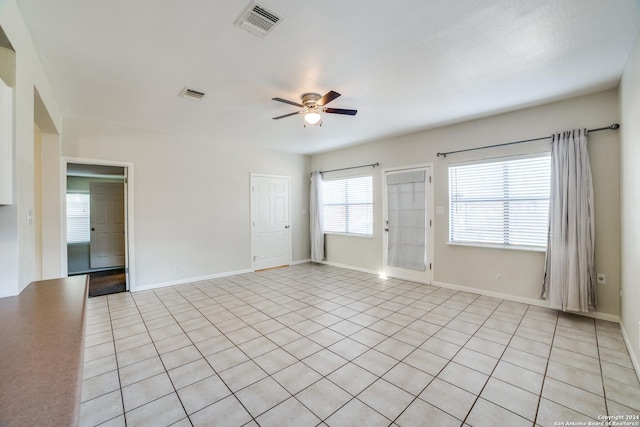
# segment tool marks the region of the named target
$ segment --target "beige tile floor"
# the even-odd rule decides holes
[[[82,426],[367,426],[555,426],[565,422],[598,421],[605,415],[640,415],[640,386],[617,324],[493,298],[320,265],[303,265],[134,293],[123,293],[89,299],[81,419]]]

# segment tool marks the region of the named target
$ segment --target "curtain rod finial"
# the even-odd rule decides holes
[[[615,123],[610,126],[609,125],[609,129],[614,130],[616,130],[620,128],[620,125],[617,123]]]

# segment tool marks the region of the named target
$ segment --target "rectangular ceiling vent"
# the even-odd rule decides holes
[[[205,97],[205,93],[191,89],[185,87],[181,92],[179,96],[182,97],[191,99],[196,100],[200,100]]]
[[[243,12],[240,17],[236,22],[235,25],[256,35],[263,38],[274,29],[276,25],[283,19],[263,6],[259,5],[255,2],[251,2],[247,8]]]

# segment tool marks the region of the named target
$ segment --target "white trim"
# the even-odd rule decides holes
[[[446,245],[455,246],[459,246],[472,247],[494,249],[515,250],[533,252],[546,252],[546,247],[521,246],[515,245],[511,245],[489,244],[490,243],[485,244],[476,242],[468,242],[470,243],[462,242],[454,242],[448,241]]]
[[[291,265],[298,265],[308,263],[312,262],[311,261],[311,259],[309,258],[307,259],[306,259],[295,261],[292,262]]]
[[[524,297],[497,292],[480,289],[472,287],[457,285],[441,282],[434,282],[434,286],[437,286],[449,289],[462,291],[517,302],[546,308],[550,308],[548,301],[539,299]],[[598,312],[568,312],[568,313],[619,323],[621,322],[619,316]]]
[[[67,187],[66,180],[68,163],[76,163],[83,164],[122,167],[126,168],[127,191],[126,208],[126,225],[125,264],[128,271],[128,290],[133,292],[137,291],[136,284],[135,266],[134,227],[134,163],[125,161],[95,159],[61,156],[61,163],[60,184],[61,198],[61,276],[65,278],[68,274],[66,232],[66,193]]]
[[[621,332],[629,354],[633,365],[634,366],[636,375],[640,381],[640,361],[638,356],[634,350],[623,323],[624,322],[620,322],[620,326]]]
[[[243,270],[231,271],[202,276],[195,277],[175,280],[174,281],[162,282],[154,284],[140,286],[131,292],[137,292],[146,291],[154,289],[185,284],[199,282],[219,278],[249,273],[253,273],[254,271],[250,269],[245,269]]]
[[[255,267],[254,252],[255,254],[254,222],[254,178],[259,177],[283,179],[287,179],[288,203],[288,207],[289,231],[288,236],[289,252],[288,265],[292,265],[292,257],[293,253],[292,236],[293,230],[291,226],[292,221],[291,208],[292,203],[291,196],[291,177],[289,176],[264,174],[258,173],[250,173],[250,222],[251,248],[250,258],[251,264],[251,271],[256,271]]]
[[[373,270],[342,264],[324,260],[325,261],[317,262],[317,263],[345,269],[357,271],[371,274],[378,275],[378,277],[381,273]]]
[[[382,241],[382,266],[383,274],[390,277],[426,284],[432,284],[435,276],[435,202],[434,188],[435,174],[433,163],[423,163],[421,164],[389,168],[385,168],[381,170],[381,187],[382,201],[380,226]],[[421,169],[427,173],[425,180],[429,177],[431,182],[426,182],[427,195],[426,202],[426,221],[431,221],[432,226],[427,226],[427,247],[428,261],[431,265],[431,269],[427,271],[427,281],[403,277],[399,274],[389,273],[385,271],[387,268],[387,235],[385,229],[388,202],[387,195],[386,174],[389,172],[397,172],[414,170]]]
[[[393,279],[397,279],[401,280],[406,281],[423,284],[426,285],[431,285],[431,283],[424,281],[417,280],[413,278],[404,277],[401,275],[395,274],[375,273],[388,278]]]

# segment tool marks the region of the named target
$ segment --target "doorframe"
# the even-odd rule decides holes
[[[288,265],[291,266],[292,262],[292,233],[293,229],[292,225],[291,206],[291,176],[274,175],[258,173],[250,173],[250,184],[249,188],[250,194],[250,220],[251,250],[250,256],[251,262],[251,271],[256,272],[254,259],[255,247],[254,227],[253,225],[255,220],[254,215],[254,181],[256,177],[286,179],[288,184],[287,186],[288,194],[288,203],[289,231],[288,238],[289,254]]]
[[[94,159],[62,156],[61,161],[60,185],[61,193],[61,220],[60,224],[61,234],[61,275],[65,278],[68,274],[68,257],[66,237],[67,235],[67,227],[66,222],[67,214],[66,210],[67,172],[67,164],[74,163],[92,165],[120,167],[124,167],[126,181],[125,190],[125,266],[127,273],[127,290],[132,292],[136,291],[135,271],[134,228],[134,163],[122,161]]]
[[[428,260],[431,264],[431,268],[427,274],[428,280],[428,284],[433,284],[434,280],[435,266],[435,255],[434,251],[435,231],[435,224],[434,215],[435,211],[434,204],[434,168],[433,163],[418,164],[399,167],[381,169],[382,211],[380,228],[382,237],[382,268],[383,274],[388,275],[386,270],[388,257],[388,240],[385,228],[385,220],[387,216],[388,205],[387,194],[386,174],[389,172],[398,172],[406,170],[429,168],[430,172],[430,182],[426,182],[426,188],[428,192],[426,199],[427,205],[426,210],[427,216],[426,220],[431,221],[431,225],[427,229],[427,246]],[[415,279],[409,279],[405,277],[399,277],[391,275],[390,277],[406,280],[416,281]],[[418,281],[420,283],[427,283],[422,281]]]

